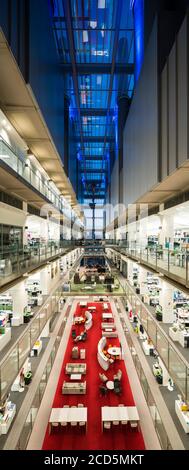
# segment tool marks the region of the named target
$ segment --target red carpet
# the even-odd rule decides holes
[[[143,450],[145,447],[141,431],[131,430],[129,425],[124,427],[118,426],[112,426],[111,430],[106,430],[102,433],[101,424],[101,406],[116,406],[121,403],[127,406],[132,406],[135,404],[133,398],[125,366],[123,361],[116,361],[110,367],[108,371],[103,371],[99,365],[97,359],[97,345],[101,336],[102,307],[103,303],[88,303],[88,307],[94,305],[97,307],[93,315],[93,327],[87,332],[88,336],[86,341],[77,343],[77,347],[86,349],[86,360],[71,360],[71,351],[74,344],[70,334],[61,372],[53,403],[53,407],[62,407],[64,404],[75,405],[82,402],[88,409],[88,424],[87,433],[82,429],[78,427],[74,429],[70,427],[59,429],[54,429],[50,435],[47,429],[43,445],[43,450],[96,450]],[[87,372],[86,376],[87,390],[86,395],[62,395],[62,384],[65,379],[68,380],[68,375],[64,374],[66,362],[83,362],[87,364]],[[111,381],[118,369],[122,369],[122,393],[119,397],[115,395],[114,391],[110,391],[106,397],[100,397],[99,386],[101,382],[99,378],[99,372],[105,373]],[[107,344],[119,344],[119,339],[107,338]],[[82,308],[77,304],[76,315],[82,315]],[[76,326],[77,334],[83,331],[83,326]]]

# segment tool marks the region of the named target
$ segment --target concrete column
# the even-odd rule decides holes
[[[159,239],[160,244],[164,247],[166,242],[169,243],[169,248],[173,249],[174,230],[174,218],[173,214],[172,216],[164,215],[163,217],[161,214],[160,218],[161,224],[162,229],[160,230]]]
[[[40,271],[40,285],[42,293],[42,295],[48,295],[51,287],[51,268],[50,264],[45,267],[45,268]]]
[[[162,321],[165,323],[173,323],[174,319],[173,305],[173,301],[174,287],[168,284],[164,281],[162,281],[161,285],[161,289],[159,297],[159,302],[162,307]]]
[[[20,323],[23,323],[23,318],[24,310],[27,305],[28,298],[27,293],[25,289],[25,284],[23,280],[22,282],[21,282],[13,287],[9,290],[11,297],[12,295],[13,305],[13,317],[19,317],[20,319]]]
[[[133,285],[133,262],[129,260],[127,263],[127,278],[131,285]]]
[[[140,266],[139,265],[139,270],[138,281],[140,288],[140,294],[143,295],[147,293],[148,292],[147,281],[147,270],[146,270]]]

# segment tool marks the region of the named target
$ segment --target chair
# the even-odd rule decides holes
[[[131,428],[138,428],[138,422],[136,421],[130,421],[130,424]]]
[[[60,423],[62,427],[66,427],[67,426],[67,422],[62,422]]]
[[[128,421],[124,420],[122,421],[121,422],[122,425],[127,425]],[[126,405],[123,404],[119,404],[118,407],[123,407]]]
[[[120,381],[122,377],[122,371],[119,369],[117,373],[118,374],[115,374],[113,378],[115,379],[113,380],[119,380]]]
[[[108,391],[107,387],[104,385],[100,385],[99,388],[100,391],[102,396],[106,396]]]
[[[111,422],[106,422],[105,420],[104,425],[104,429],[111,429]]]
[[[72,338],[75,339],[76,337],[76,330],[74,329],[72,329]]]
[[[120,395],[122,391],[122,389],[119,381],[118,380],[114,380],[114,392],[118,395]]]
[[[86,425],[86,422],[82,421],[80,422],[79,423],[80,428],[81,427]]]
[[[117,421],[113,421],[113,425],[119,425],[119,421],[115,420]]]
[[[63,405],[63,408],[69,408],[69,405]]]
[[[73,421],[71,421],[70,425],[71,423],[71,426],[77,426],[77,422]],[[75,405],[73,406],[70,407],[72,408],[77,408]]]
[[[60,424],[56,422],[52,422],[51,425],[53,427],[58,427],[59,425]]]
[[[83,408],[84,406],[84,404],[78,404],[78,408]]]
[[[104,381],[104,383],[108,381],[108,377],[104,374],[99,373],[99,376],[102,381],[103,383]]]

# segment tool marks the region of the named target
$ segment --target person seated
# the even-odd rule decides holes
[[[82,331],[81,334],[77,336],[74,340],[74,342],[83,341],[85,341],[87,338],[87,333],[84,329],[83,333]]]
[[[106,386],[103,384],[102,383],[99,387],[99,389],[101,393],[102,397],[103,396],[107,395],[108,390]]]

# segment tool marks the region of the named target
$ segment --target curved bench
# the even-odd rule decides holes
[[[103,352],[104,348],[106,345],[106,338],[104,337],[102,337],[99,342],[98,345],[97,358],[100,365],[104,370],[108,370],[110,364],[109,360],[105,354]]]
[[[91,313],[87,311],[85,314],[86,316],[85,326],[86,330],[88,330],[92,327],[93,323],[92,315]]]

